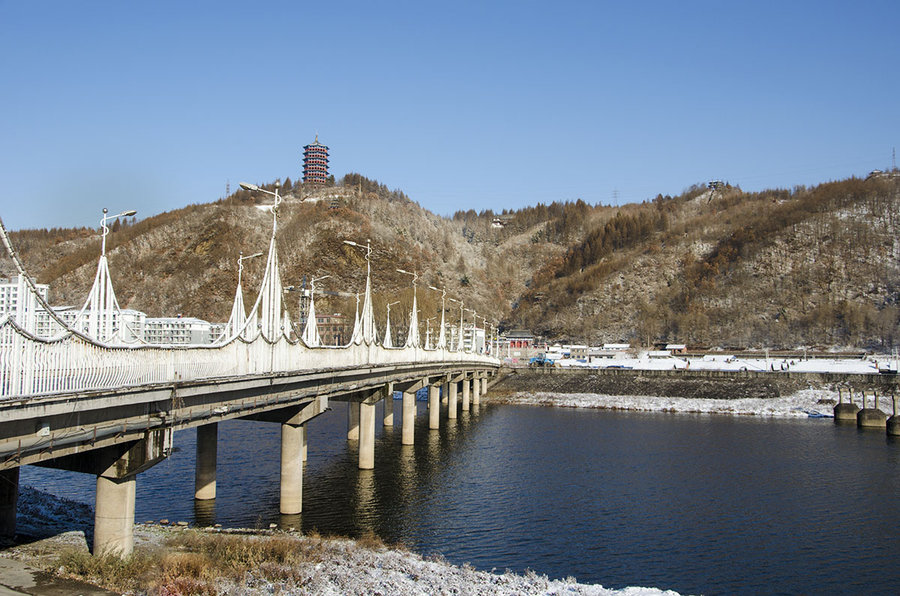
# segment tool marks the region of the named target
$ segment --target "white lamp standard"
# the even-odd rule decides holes
[[[347,240],[342,241],[344,244],[366,250],[365,257],[367,265],[367,270],[365,294],[360,328],[356,328],[353,335],[352,342],[358,344],[362,342],[369,344],[376,341],[376,336],[374,318],[371,295],[371,259],[372,249],[370,240],[367,239],[366,245]]]
[[[121,217],[128,217],[133,216],[137,213],[136,210],[128,210],[118,214],[109,216],[107,208],[103,208],[103,216],[100,222],[102,231],[101,233],[102,237],[101,252],[101,256],[105,256],[106,248],[106,238],[109,233],[109,227],[106,225],[109,220]]]
[[[390,311],[391,307],[400,303],[400,301],[394,301],[396,302],[386,304],[387,314],[384,339],[383,346],[389,348],[393,347],[391,334],[390,327]]]
[[[443,288],[439,289],[433,286],[428,286],[432,291],[441,291],[441,321],[439,331],[439,337],[436,345],[436,349],[446,349],[445,324],[445,307],[446,289]]]
[[[418,276],[417,272],[411,272],[401,269],[396,269],[396,271],[403,274],[413,276],[413,281],[414,297],[411,311],[409,329],[405,346],[408,347],[418,347],[419,344],[417,294],[417,282]]]
[[[464,344],[464,318],[463,314],[465,309],[463,301],[450,298],[449,297],[449,301],[458,303],[460,306],[460,321],[459,328],[457,336],[457,340],[456,351],[462,351]]]
[[[238,263],[238,285],[240,288],[242,280],[243,261],[246,260],[258,257],[263,255],[264,253],[260,252],[247,256],[243,256],[242,250],[239,254]]]

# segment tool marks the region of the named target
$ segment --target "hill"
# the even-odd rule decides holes
[[[445,219],[422,208],[403,193],[353,173],[337,185],[312,192],[287,182],[279,215],[278,239],[284,285],[300,285],[305,276],[331,275],[319,286],[332,293],[316,304],[320,310],[353,314],[354,292],[363,290],[366,265],[361,251],[342,242],[372,240],[376,319],[382,326],[387,302],[402,301],[391,310],[396,322],[408,317],[412,294],[409,277],[395,271],[399,268],[420,272],[418,301],[424,318],[437,315],[441,296],[425,286],[446,287],[450,296],[464,298],[467,307],[508,327],[525,327],[553,338],[587,342],[619,341],[648,343],[659,340],[718,346],[794,347],[800,345],[848,346],[891,349],[898,336],[900,273],[898,236],[900,184],[896,178],[852,179],[805,188],[748,193],[727,185],[714,191],[699,185],[677,195],[619,207],[586,204],[581,201],[536,206],[500,213],[469,210]],[[241,191],[221,201],[188,207],[134,222],[119,222],[108,240],[109,261],[120,303],[157,317],[181,313],[220,322],[227,319],[237,279],[236,260],[240,251],[250,254],[265,250],[271,230],[271,214],[257,208],[266,198]],[[100,246],[95,229],[19,230],[12,238],[30,270],[51,287],[52,303],[81,304],[93,278]],[[245,261],[244,284],[248,301],[262,274],[263,259]],[[288,297],[293,318],[298,304]],[[459,317],[458,305],[452,305],[450,316]]]

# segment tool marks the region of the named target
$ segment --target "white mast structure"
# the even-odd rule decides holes
[[[446,349],[447,345],[445,327],[445,309],[446,289],[444,288],[439,289],[433,286],[429,286],[430,289],[441,292],[441,319],[437,344],[436,343],[435,349]]]
[[[404,347],[419,347],[418,313],[417,304],[417,282],[418,276],[416,272],[411,272],[401,269],[397,269],[396,271],[413,277],[413,286],[414,294],[410,318],[409,331],[407,337],[406,342]]]
[[[371,257],[372,251],[370,239],[364,245],[348,240],[343,240],[345,244],[363,249],[366,251],[365,255],[367,267],[366,285],[365,290],[362,312],[361,317],[359,314],[359,309],[357,304],[357,317],[355,322],[353,335],[351,343],[358,344],[365,343],[369,345],[377,342],[377,335],[375,327],[374,314],[372,305],[371,288]]]
[[[390,328],[390,310],[392,306],[400,303],[399,301],[395,301],[395,302],[387,304],[387,314],[384,337],[383,343],[383,347],[388,348],[393,348],[391,333]]]
[[[240,251],[238,261],[238,280],[237,287],[229,320],[226,324],[225,331],[222,336],[222,342],[226,341],[240,333],[245,339],[249,339],[248,334],[248,329],[245,329],[247,318],[243,295],[242,283],[243,261],[264,255],[260,252],[245,257]]]
[[[306,324],[303,333],[302,338],[305,344],[309,347],[316,347],[322,345],[321,339],[317,327],[317,320],[314,303],[315,289],[315,283],[332,276],[326,275],[317,278],[313,278],[310,283],[310,298],[309,307]]]
[[[121,321],[120,309],[114,291],[110,276],[106,252],[106,238],[110,232],[107,222],[112,219],[120,217],[128,217],[136,214],[136,210],[129,210],[112,216],[108,216],[108,210],[104,207],[101,221],[101,253],[95,278],[87,300],[76,318],[73,327],[84,332],[92,338],[103,343],[108,343],[114,340],[118,334],[121,342],[121,335],[116,323]],[[142,339],[134,336],[134,340]]]
[[[286,315],[282,318],[282,298],[283,288],[280,278],[276,243],[277,221],[278,208],[282,200],[278,193],[278,184],[276,184],[274,193],[252,184],[241,182],[240,186],[246,190],[253,191],[258,191],[274,196],[274,202],[271,208],[273,216],[273,225],[268,254],[265,274],[257,303],[260,309],[260,330],[264,337],[270,341],[278,341],[279,333],[283,334],[287,329],[283,325],[289,325],[289,321]]]

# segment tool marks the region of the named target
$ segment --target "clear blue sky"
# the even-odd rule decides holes
[[[300,175],[302,146],[318,137],[332,149],[332,172],[338,177],[353,170],[403,191],[426,208],[444,215],[467,208],[503,210],[543,202],[581,198],[590,203],[631,202],[680,191],[693,183],[722,178],[750,190],[818,183],[891,166],[891,148],[900,144],[900,34],[900,1],[619,2],[586,1],[430,2],[97,2],[0,0],[0,216],[10,228],[96,225],[103,206],[114,212],[135,207],[141,217],[224,196],[226,181],[266,182]]]

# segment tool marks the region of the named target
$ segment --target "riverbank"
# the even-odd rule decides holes
[[[488,573],[466,565],[454,566],[438,557],[424,558],[401,547],[389,547],[373,536],[355,540],[272,530],[202,529],[156,524],[135,525],[135,554],[125,560],[89,556],[84,528],[89,528],[93,520],[90,507],[22,486],[19,502],[18,528],[25,539],[1,551],[0,569],[5,569],[0,585],[21,594],[46,594],[49,583],[83,580],[118,593],[153,594],[239,594],[243,595],[282,594],[389,594],[403,596],[434,594],[565,594],[593,596],[678,596],[674,592],[648,588],[605,589],[600,585],[579,584],[575,579],[551,580],[538,574]],[[86,593],[76,584],[68,585],[74,592]]]
[[[851,398],[858,404],[864,393],[871,408],[876,394],[880,396],[879,408],[889,415],[892,411],[891,396],[897,392],[897,376],[891,375],[841,373],[800,373],[737,371],[637,370],[530,369],[505,369],[498,381],[491,385],[489,396],[496,402],[567,407],[583,407],[621,410],[780,416],[832,416],[833,406],[841,399]]]

